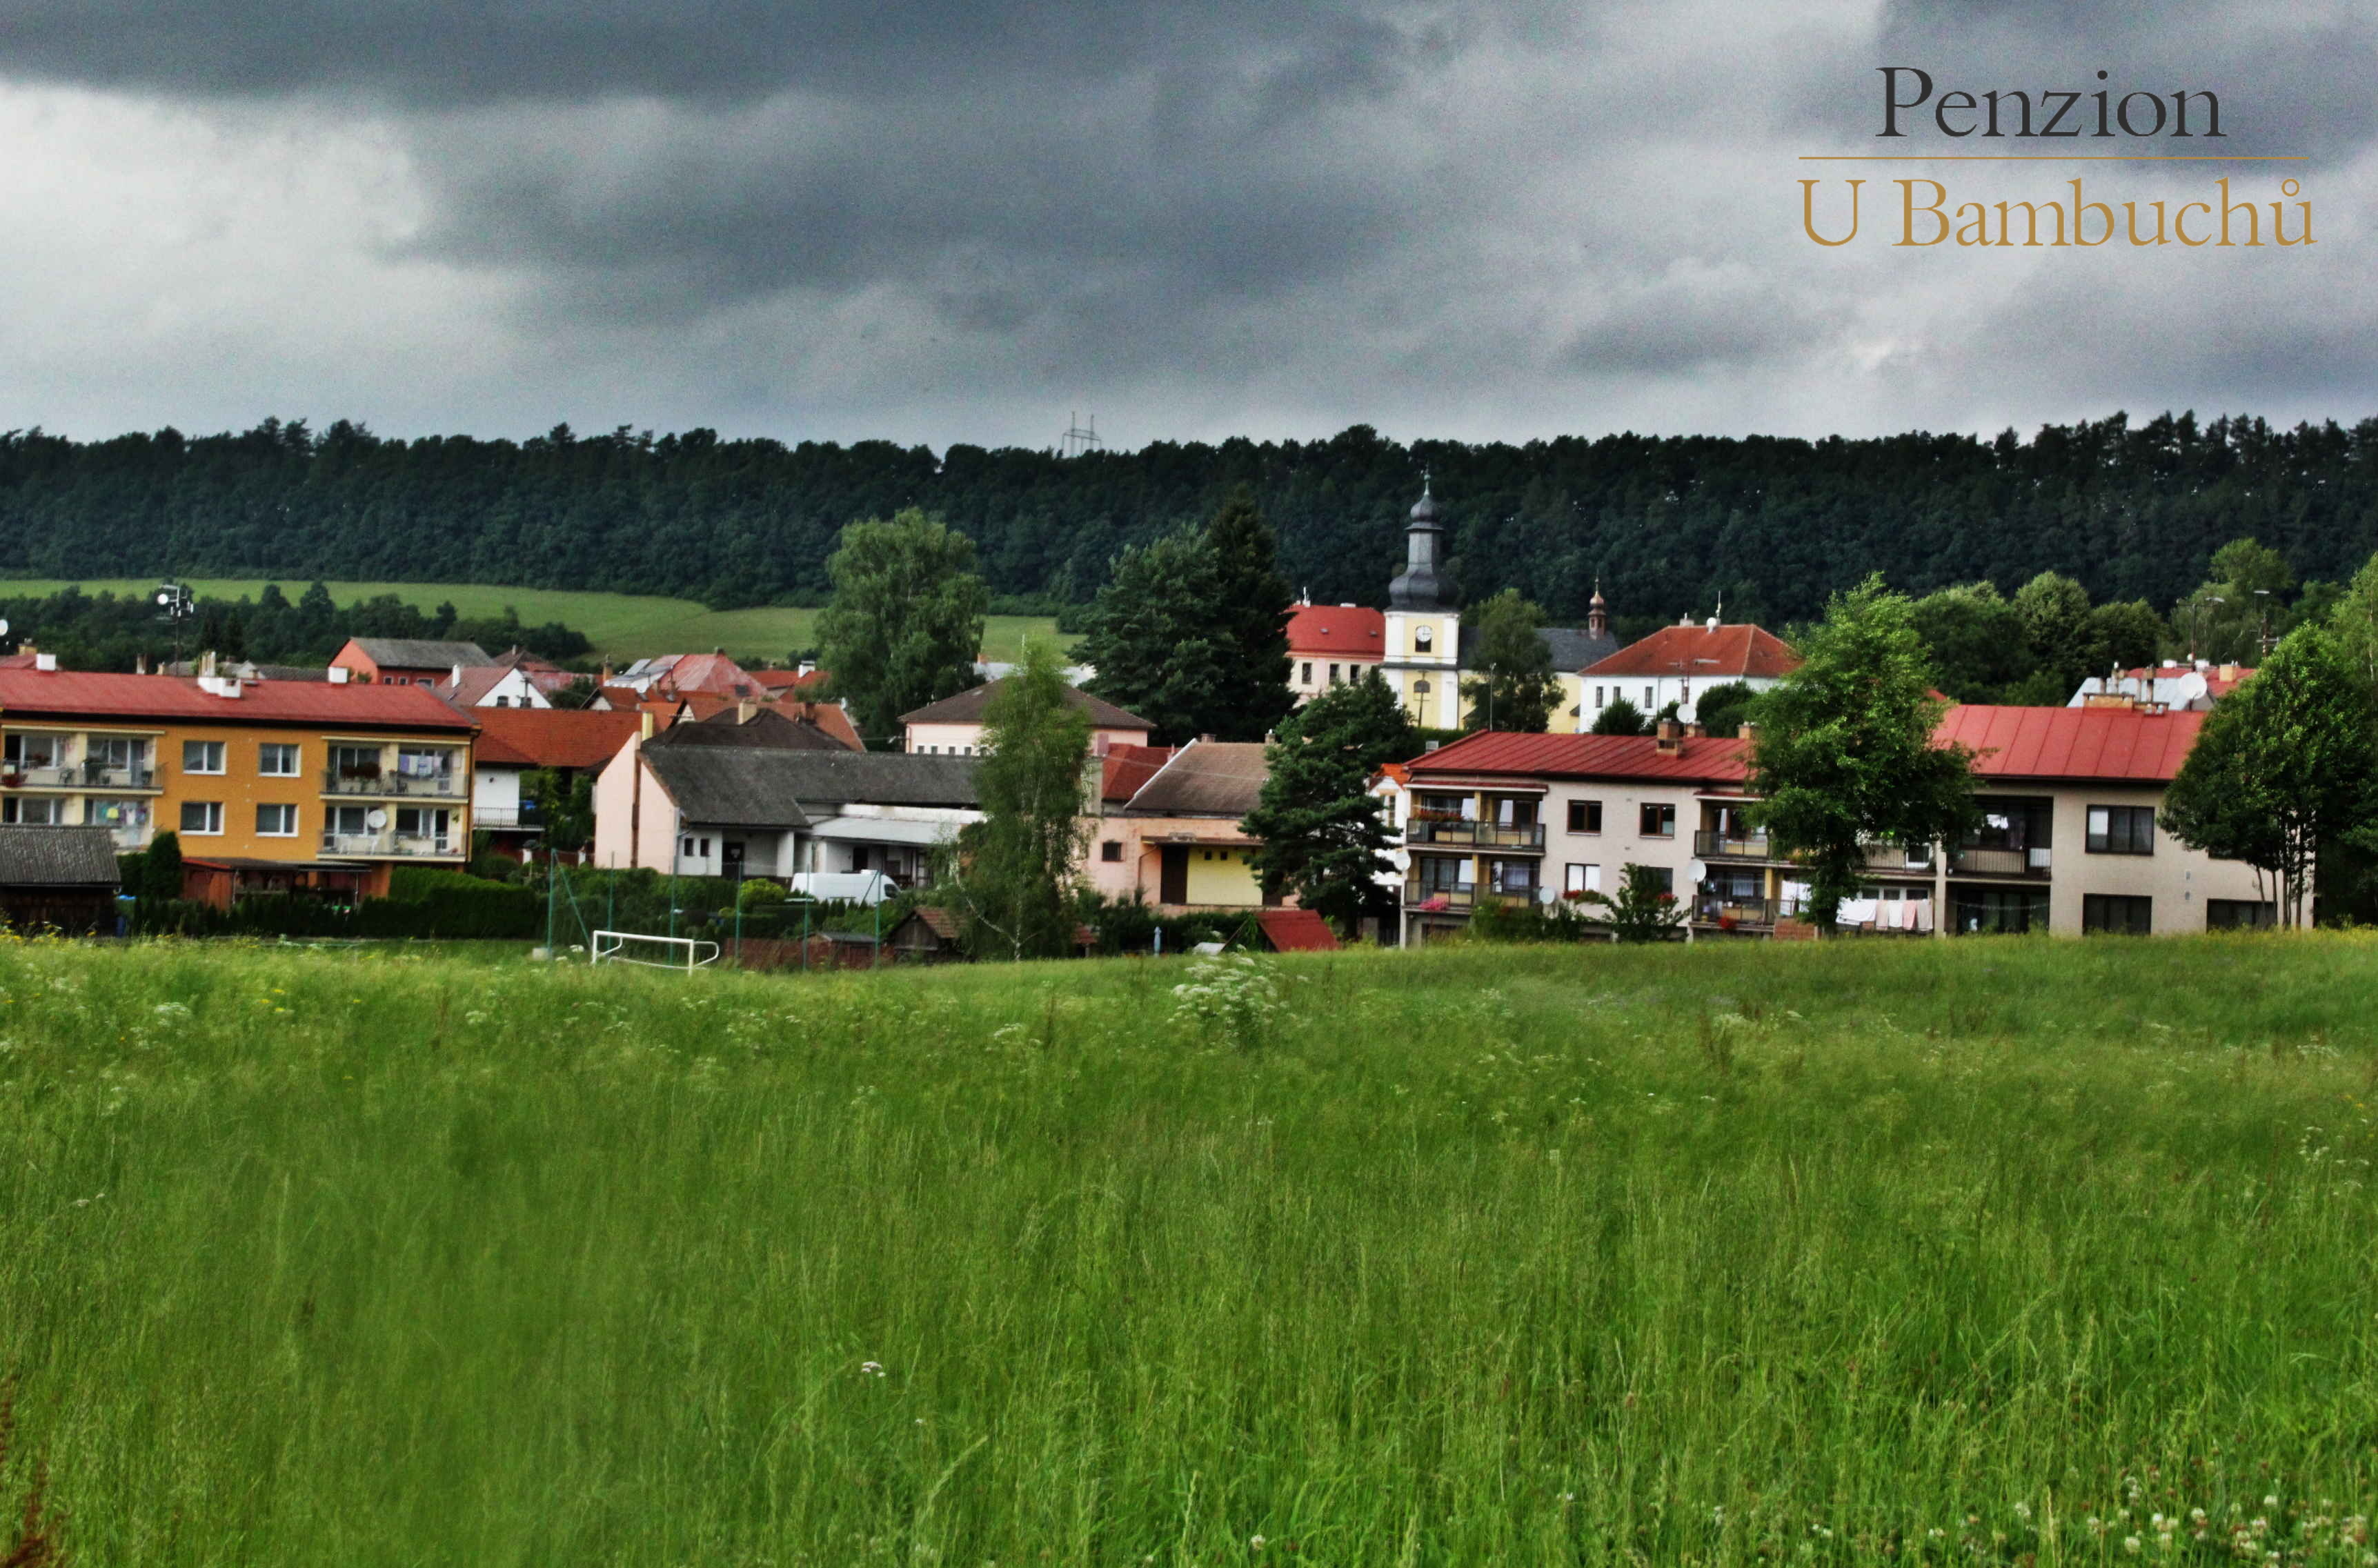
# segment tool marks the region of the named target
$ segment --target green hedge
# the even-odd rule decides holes
[[[390,898],[367,900],[351,908],[304,896],[261,895],[244,899],[226,911],[195,901],[142,898],[134,904],[133,930],[151,934],[321,937],[352,939],[537,940],[544,935],[544,900],[526,890],[436,868],[397,868]]]

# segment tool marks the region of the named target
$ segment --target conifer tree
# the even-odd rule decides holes
[[[1395,899],[1379,879],[1393,870],[1386,852],[1393,841],[1383,799],[1370,793],[1370,781],[1384,763],[1407,760],[1419,750],[1418,737],[1394,692],[1374,669],[1360,679],[1328,688],[1283,723],[1267,751],[1267,775],[1256,808],[1241,825],[1260,843],[1252,858],[1267,895],[1293,892],[1302,906],[1315,910],[1348,932],[1363,916],[1391,910]]]

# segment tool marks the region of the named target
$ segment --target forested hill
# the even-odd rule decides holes
[[[817,598],[835,531],[851,520],[920,505],[976,537],[993,592],[1087,600],[1120,547],[1209,515],[1233,485],[1247,484],[1279,533],[1286,573],[1319,599],[1378,603],[1401,555],[1400,523],[1426,469],[1454,523],[1454,562],[1473,593],[1515,584],[1564,620],[1579,615],[1598,576],[1618,612],[1704,615],[1723,592],[1729,617],[1798,618],[1871,569],[1909,591],[1986,577],[2010,588],[2050,568],[2081,579],[2096,598],[2172,601],[2203,579],[2213,549],[2249,534],[2284,552],[2300,577],[2343,578],[2378,547],[2378,420],[2278,430],[2255,418],[2160,417],[2135,427],[2120,415],[2018,439],[1916,434],[1860,440],[1615,437],[1507,445],[1388,442],[1363,425],[1320,442],[1172,444],[1067,459],[1039,451],[722,440],[710,431],[577,437],[565,427],[524,443],[454,437],[387,441],[343,422],[319,432],[274,420],[246,433],[190,438],[172,430],[82,444],[37,432],[0,436],[0,576],[187,574],[477,582],[685,594],[722,606]]]

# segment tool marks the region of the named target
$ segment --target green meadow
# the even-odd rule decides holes
[[[73,1562],[204,1564],[2365,1563],[2378,1465],[2377,941],[2322,936],[1365,952],[1262,961],[1134,960],[801,977],[534,965],[510,954],[0,943],[0,1363],[14,1371],[15,1439],[0,1473],[0,1557],[39,1467]]]
[[[539,590],[479,584],[429,584],[376,581],[330,581],[327,586],[341,605],[390,593],[427,612],[450,601],[465,618],[499,616],[511,607],[531,626],[557,620],[584,633],[594,645],[597,657],[620,664],[640,657],[675,652],[705,652],[721,647],[745,662],[777,664],[794,651],[814,647],[818,609],[778,606],[715,612],[692,600],[593,592]],[[1056,637],[1053,616],[991,616],[986,623],[982,651],[990,660],[1014,661],[1026,637]],[[88,580],[0,580],[0,597],[48,595],[75,585],[89,592],[145,593],[156,588],[155,579]],[[254,598],[270,580],[189,579],[186,583],[201,597]],[[280,586],[293,600],[305,591],[306,581],[282,579]]]

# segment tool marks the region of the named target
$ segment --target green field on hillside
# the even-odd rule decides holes
[[[621,664],[635,658],[674,652],[706,652],[721,646],[744,662],[780,663],[789,652],[814,646],[818,609],[770,607],[715,612],[692,600],[603,592],[539,590],[473,584],[331,581],[326,584],[341,605],[390,592],[426,611],[450,601],[463,617],[499,616],[510,606],[530,625],[558,621],[584,633],[595,646],[596,656]],[[1056,637],[1052,616],[991,616],[985,627],[984,652],[991,660],[1013,661],[1027,636]],[[188,584],[200,597],[253,598],[270,580],[189,579]],[[46,595],[76,584],[65,580],[0,580],[0,597]],[[146,593],[157,586],[154,579],[80,580],[85,592]],[[280,585],[294,600],[308,584],[290,579]]]
[[[14,1518],[39,1464],[78,1563],[2094,1563],[2134,1561],[2363,1564],[2378,1474],[2377,940],[2323,936],[1366,952],[1260,962],[1148,960],[771,978],[186,944],[0,944],[0,1366],[15,1370],[17,1436],[0,1472],[0,1522]]]

